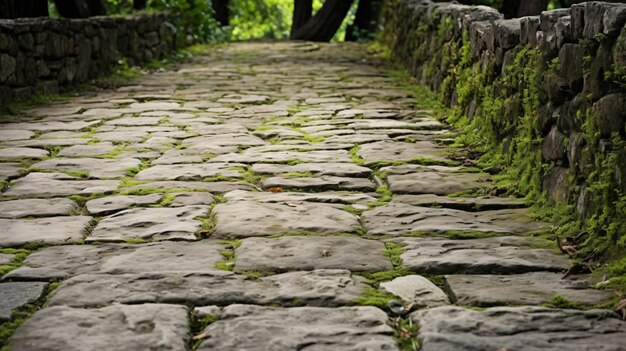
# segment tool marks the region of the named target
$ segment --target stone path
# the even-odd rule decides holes
[[[0,203],[0,263],[6,273],[0,284],[0,320],[5,335],[29,311],[38,310],[17,328],[8,342],[12,350],[417,350],[626,350],[626,324],[608,310],[553,309],[541,306],[558,301],[589,307],[606,306],[616,297],[611,291],[591,289],[584,279],[561,279],[570,262],[539,234],[551,231],[548,224],[532,222],[524,203],[516,199],[453,196],[490,188],[491,175],[474,172],[449,158],[454,131],[431,117],[430,111],[413,109],[413,98],[358,46],[348,44],[242,43],[214,48],[176,70],[165,70],[146,75],[124,87],[27,110],[13,122],[0,124],[0,179],[4,186]]]

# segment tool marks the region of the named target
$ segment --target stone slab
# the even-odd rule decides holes
[[[425,277],[417,275],[411,275],[396,278],[391,281],[380,283],[380,289],[382,289],[401,298],[406,303],[410,303],[415,306],[430,307],[446,305],[450,304],[448,296],[438,287]]]
[[[382,311],[374,307],[354,307],[328,308],[311,307],[279,308],[244,305],[231,305],[223,309],[220,320],[208,326],[204,331],[208,338],[200,344],[199,350],[232,350],[236,349],[253,351],[272,350],[278,351],[297,350],[399,350],[394,340],[391,336],[392,330],[387,324],[387,315]],[[230,333],[235,329],[238,333]]]
[[[174,199],[169,203],[168,207],[177,207],[197,205],[210,205],[215,203],[215,199],[213,195],[209,193],[205,192],[191,192],[187,193],[178,193],[174,195]]]
[[[100,142],[95,144],[81,145],[75,145],[64,148],[59,152],[58,156],[63,157],[91,157],[102,156],[107,154],[115,150],[116,146],[110,142]]]
[[[163,194],[151,194],[147,195],[125,195],[111,196],[90,200],[85,204],[86,208],[91,215],[105,215],[129,208],[130,207],[154,204],[159,203],[164,196]]]
[[[0,265],[4,265],[8,264],[12,261],[15,256],[14,254],[0,253]]]
[[[203,224],[195,218],[208,216],[209,206],[187,206],[174,208],[135,208],[119,212],[100,221],[92,233],[84,240],[88,242],[99,241],[108,241],[117,242],[132,239],[139,239],[159,241],[166,240],[196,240],[196,233]]]
[[[241,154],[233,153],[218,156],[209,160],[209,162],[227,162],[250,163],[286,163],[291,162],[314,163],[324,163],[329,162],[338,163],[336,162],[352,163],[349,153],[344,150],[334,150],[330,151],[326,150],[317,151],[300,152],[289,151],[277,152],[251,152],[245,151]]]
[[[317,176],[328,175],[347,177],[368,177],[372,171],[368,168],[351,163],[303,163],[294,165],[276,164],[269,164],[257,163],[252,166],[252,172],[263,174],[274,174],[276,175],[294,173],[311,173]]]
[[[290,306],[294,304],[305,304],[315,306],[339,306],[348,304],[361,295],[361,290],[367,286],[362,283],[363,278],[351,275],[347,270],[316,270],[308,272],[292,272],[254,279],[249,279],[244,276],[225,271],[216,271],[209,273],[168,274],[158,273],[109,275],[105,274],[82,274],[64,281],[50,300],[49,305],[65,305],[79,307],[93,307],[117,303],[133,304],[159,302],[164,303],[190,303],[196,305],[226,305],[236,303],[243,303]]]
[[[9,123],[1,125],[0,129],[5,130],[9,130],[14,129],[36,131],[57,131],[61,130],[66,131],[76,131],[89,128],[98,124],[102,121],[99,120],[89,121],[90,122],[78,121],[67,122],[55,121],[41,121],[33,122]]]
[[[336,192],[317,192],[313,193],[299,192],[256,192],[237,190],[225,194],[224,197],[227,201],[253,201],[259,203],[281,203],[302,202],[300,201],[327,203],[350,204],[364,204],[370,202],[376,201],[376,198],[366,194],[358,193]]]
[[[391,175],[387,177],[390,190],[395,193],[402,194],[426,194],[447,195],[463,191],[468,191],[477,189],[482,187],[486,187],[490,184],[480,180],[483,175],[471,173],[451,173],[429,172],[416,173],[399,175]]]
[[[441,148],[437,144],[427,141],[420,141],[415,143],[393,142],[387,142],[383,141],[361,145],[361,149],[357,153],[358,156],[362,157],[366,165],[379,162],[402,161],[408,161],[420,158],[425,159],[429,159],[438,162],[452,162],[444,156],[452,150]]]
[[[373,272],[391,270],[392,268],[389,258],[383,255],[385,248],[383,242],[354,237],[338,236],[287,236],[276,238],[250,238],[244,239],[240,247],[236,249],[236,260],[235,271],[269,271],[278,272],[298,270],[329,269],[345,269],[355,272]]]
[[[410,205],[394,202],[388,204],[363,213],[362,217],[369,235],[399,235],[411,233],[424,233],[441,234],[453,232],[477,232],[509,234],[520,234],[545,229],[543,224],[531,220],[526,209],[511,209],[476,212],[472,212],[443,208],[433,208]]]
[[[5,282],[0,284],[0,322],[4,322],[10,320],[12,315],[12,311],[15,309],[40,298],[46,285],[44,282]]]
[[[264,179],[260,182],[261,187],[265,189],[273,188],[292,189],[296,189],[304,191],[320,191],[335,190],[358,191],[375,191],[376,186],[373,182],[366,178],[355,178],[328,176],[321,176],[319,177],[271,177]]]
[[[31,131],[27,130],[11,130],[3,129],[5,130],[0,130],[0,141],[7,141],[20,140],[29,139],[35,135],[36,134]]]
[[[0,201],[0,218],[12,218],[57,216],[68,215],[72,212],[78,210],[78,205],[72,200],[65,198],[54,198],[52,199],[24,199],[5,201]]]
[[[33,172],[15,181],[3,195],[10,197],[46,197],[75,195],[76,194],[87,195],[95,193],[107,193],[116,191],[119,181],[115,180],[81,180],[79,178],[60,173],[49,173]]]
[[[46,157],[50,154],[48,151],[41,149],[21,147],[7,147],[5,148],[0,148],[0,159],[26,158],[30,158],[37,159]]]
[[[223,181],[213,182],[181,181],[156,181],[137,185],[136,185],[122,189],[122,191],[141,191],[142,189],[161,190],[173,190],[186,191],[184,190],[203,191],[213,193],[223,193],[235,190],[253,190],[257,189],[253,185],[236,182]]]
[[[418,273],[447,274],[513,274],[540,271],[563,272],[570,266],[570,262],[565,256],[556,254],[549,250],[529,247],[533,242],[532,238],[518,237],[499,237],[465,240],[453,240],[438,238],[402,238],[397,241],[402,245],[406,245],[407,251],[401,255],[405,266],[410,270]]]
[[[8,273],[4,278],[19,280],[61,280],[75,275],[92,273],[107,274],[132,274],[149,273],[174,274],[207,273],[214,272],[216,263],[222,261],[223,257],[219,253],[223,246],[212,240],[203,240],[196,242],[160,242],[141,244],[108,244],[94,245],[60,246],[44,248],[28,256],[22,266]]]
[[[0,232],[0,247],[15,247],[24,245],[30,243],[55,244],[65,244],[80,241],[85,233],[85,229],[92,218],[87,216],[73,216],[69,217],[55,217],[31,219],[0,219],[0,228],[4,228]]]
[[[618,320],[614,314],[605,310],[594,310],[586,311],[551,309],[540,307],[497,307],[481,311],[469,310],[454,306],[447,306],[417,311],[410,318],[421,326],[418,333],[423,351],[442,351],[465,350],[471,351],[494,350],[527,350],[531,351],[548,350],[595,350],[618,351],[623,350],[626,343],[626,322]]]
[[[429,207],[440,207],[456,209],[468,211],[477,211],[522,208],[527,207],[523,199],[492,197],[471,198],[459,197],[452,197],[429,194],[423,194],[421,195],[394,195],[391,202],[395,202],[409,204],[414,206]]]
[[[78,351],[87,348],[97,350],[186,350],[189,338],[188,310],[185,306],[161,304],[144,304],[136,306],[119,305],[87,310],[62,306],[49,307],[36,312],[32,317],[19,327],[9,341],[9,347],[14,350]]]
[[[231,167],[242,167],[242,164],[216,163],[208,163],[206,164],[186,164],[164,165],[157,165],[140,171],[134,178],[140,180],[201,180],[205,178],[220,176],[232,178],[242,178],[242,174]]]
[[[573,302],[585,305],[596,305],[610,302],[615,295],[612,291],[591,289],[589,283],[584,280],[574,280],[562,279],[563,275],[558,273],[542,272],[529,273],[503,276],[499,275],[452,275],[446,276],[446,281],[456,298],[459,304],[464,305],[485,307],[503,305],[538,305],[551,302],[556,295],[563,297]]]
[[[106,159],[90,158],[55,158],[33,164],[32,167],[37,169],[63,171],[82,172],[87,172],[91,178],[107,179],[112,178],[119,178],[125,176],[128,170],[132,168],[137,167],[141,164],[141,160],[134,158]]]
[[[214,208],[213,213],[216,217],[216,224],[213,236],[222,238],[235,237],[240,238],[258,236],[265,236],[301,232],[328,233],[357,233],[361,228],[358,218],[347,212],[326,204],[302,202],[286,203],[257,203],[253,201],[238,201],[231,203],[219,204]]]
[[[21,173],[21,169],[23,168],[22,164],[18,163],[0,163],[0,181],[5,181],[11,178],[17,177],[22,174]]]

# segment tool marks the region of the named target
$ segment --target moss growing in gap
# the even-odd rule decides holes
[[[225,249],[218,252],[223,256],[224,260],[216,263],[215,266],[218,269],[228,271],[233,271],[235,266],[236,257],[235,256],[235,250],[242,245],[242,240],[230,240],[226,241],[221,241],[217,243],[225,246]]]

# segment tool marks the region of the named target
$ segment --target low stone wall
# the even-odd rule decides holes
[[[87,19],[57,19],[41,18],[10,20],[0,20],[0,101],[5,102],[27,97],[34,93],[47,94],[57,92],[60,87],[68,84],[84,82],[104,73],[122,57],[126,58],[130,64],[138,64],[162,57],[174,49],[174,37],[166,25],[167,15],[162,13],[115,17],[94,17]]]
[[[543,12],[541,16],[505,20],[501,14],[488,7],[433,2],[425,0],[387,0],[383,15],[381,41],[389,47],[391,56],[401,62],[423,84],[429,86],[452,111],[449,121],[468,130],[466,142],[486,152],[481,161],[486,164],[505,168],[510,180],[521,194],[529,194],[535,199],[548,198],[577,212],[583,230],[594,230],[600,242],[625,244],[626,234],[626,30],[626,5],[587,1],[569,8]]]

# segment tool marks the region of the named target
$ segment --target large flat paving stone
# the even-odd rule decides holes
[[[103,215],[115,212],[133,206],[139,206],[155,204],[159,203],[163,198],[165,194],[149,194],[147,195],[122,195],[105,197],[89,200],[85,205],[88,211],[92,215]]]
[[[351,275],[347,270],[316,270],[308,272],[292,272],[256,279],[252,279],[226,271],[215,271],[211,273],[168,274],[162,273],[128,274],[115,275],[99,274],[89,274],[79,275],[64,281],[52,297],[48,305],[65,305],[79,307],[93,307],[117,303],[133,304],[157,302],[164,303],[191,303],[195,305],[226,305],[236,303],[246,303],[268,305],[280,305],[289,306],[302,303],[315,306],[336,306],[347,305],[360,296],[363,289],[367,286],[362,282],[363,278]]]
[[[27,122],[13,123],[1,124],[0,129],[7,130],[15,129],[35,131],[76,131],[87,128],[91,127],[100,123],[100,120],[88,121],[90,122],[78,121],[67,122],[57,121],[47,121]]]
[[[15,247],[24,245],[30,243],[55,244],[65,244],[80,241],[83,237],[85,233],[85,229],[93,217],[85,216],[72,216],[70,217],[56,217],[29,219],[0,219],[0,243],[0,247]]]
[[[39,217],[67,215],[78,209],[78,205],[72,200],[65,198],[55,198],[53,199],[25,199],[5,201],[0,202],[0,218],[11,218],[34,217]]]
[[[389,258],[383,255],[385,248],[383,242],[354,237],[336,236],[288,236],[277,238],[252,238],[244,239],[242,245],[236,249],[236,260],[235,271],[271,271],[278,272],[298,270],[329,269],[345,269],[357,272],[370,272],[383,271],[392,269]]]
[[[422,233],[443,234],[453,232],[478,232],[510,234],[521,234],[545,229],[544,225],[532,221],[526,209],[511,209],[477,212],[473,212],[444,208],[435,208],[416,206],[396,202],[392,202],[388,204],[363,213],[364,223],[369,235],[400,235],[410,233]]]
[[[388,176],[387,179],[391,191],[400,194],[426,194],[447,195],[459,192],[472,190],[487,186],[489,184],[481,181],[481,175],[472,173],[454,173],[432,172],[421,172],[412,174],[392,175]]]
[[[111,350],[186,350],[189,337],[188,309],[184,306],[161,304],[144,304],[135,306],[111,306],[89,310],[62,306],[45,308],[35,313],[32,318],[19,327],[9,341],[10,349],[17,350],[77,351],[86,349]]]
[[[58,156],[63,157],[88,157],[103,156],[115,150],[116,146],[110,142],[100,142],[95,144],[81,145],[75,145],[64,148],[59,152]]]
[[[421,141],[414,143],[392,142],[381,141],[362,145],[360,150],[357,153],[358,156],[362,157],[366,165],[382,162],[383,163],[397,161],[409,161],[421,159],[430,160],[436,162],[452,162],[444,156],[451,151],[440,147],[437,144],[426,141]]]
[[[187,191],[202,191],[214,193],[223,193],[235,190],[252,190],[256,189],[253,185],[236,182],[225,181],[211,182],[189,181],[156,181],[137,185],[136,185],[122,189],[122,191],[138,191],[140,192],[145,189],[156,190],[161,190],[178,191],[182,192]]]
[[[207,216],[209,210],[209,206],[186,206],[174,208],[135,208],[117,213],[102,220],[96,227],[86,241],[110,241],[117,242],[129,239],[141,239],[158,241],[167,240],[196,240],[195,234],[203,224],[195,218]]]
[[[201,136],[189,138],[183,141],[182,145],[194,149],[216,146],[255,146],[264,145],[267,143],[262,139],[251,134],[237,133],[232,134],[220,134],[208,136]]]
[[[420,195],[393,195],[392,202],[404,203],[416,206],[429,207],[440,207],[456,209],[468,211],[479,211],[504,209],[523,208],[527,206],[523,199],[510,198],[492,197],[469,198],[463,197],[452,197],[429,194],[424,194]]]
[[[295,189],[310,191],[338,190],[355,191],[373,191],[376,189],[376,185],[370,180],[366,178],[354,178],[330,176],[322,176],[318,177],[271,177],[262,180],[260,184],[262,188],[267,189],[272,188]]]
[[[232,178],[242,178],[242,174],[231,167],[242,166],[242,164],[216,163],[209,163],[207,164],[187,164],[165,165],[159,165],[148,168],[139,172],[134,178],[138,180],[201,180],[205,178],[220,176]]]
[[[30,158],[37,159],[46,157],[50,154],[48,151],[40,149],[23,147],[7,147],[5,148],[0,148],[0,159],[25,158]]]
[[[380,289],[382,289],[401,298],[406,303],[410,303],[415,306],[430,307],[446,305],[450,304],[448,296],[438,287],[425,277],[417,275],[409,275],[396,278],[391,281],[380,283]]]
[[[231,203],[219,204],[214,208],[213,213],[216,217],[215,229],[213,236],[222,238],[229,237],[247,237],[304,232],[323,233],[354,233],[359,231],[361,227],[357,217],[347,212],[326,204],[302,202],[284,204],[278,203],[257,203],[253,201],[237,201]]]
[[[32,167],[36,169],[62,171],[87,172],[89,177],[102,179],[119,178],[125,176],[127,171],[132,168],[139,166],[142,162],[138,159],[134,158],[106,159],[90,158],[54,158],[33,164]]]
[[[246,305],[234,305],[223,308],[220,320],[208,326],[204,331],[208,337],[201,344],[198,350],[279,350],[399,350],[391,335],[392,330],[387,324],[387,315],[382,311],[374,307],[317,308],[313,307],[277,308]],[[231,333],[235,329],[238,333]]]
[[[572,280],[562,279],[563,274],[546,272],[534,272],[525,274],[507,275],[446,275],[447,284],[455,296],[458,304],[484,307],[502,305],[538,305],[551,302],[556,295],[563,297],[573,302],[586,305],[595,305],[607,303],[615,296],[612,291],[591,289],[588,282],[581,280]]]
[[[274,152],[252,152],[247,150],[240,154],[234,153],[218,156],[209,160],[209,162],[228,162],[251,163],[284,163],[293,162],[314,163],[336,162],[352,163],[349,153],[345,150],[336,150],[328,151],[324,150],[318,151],[296,152],[292,151]]]
[[[223,246],[212,240],[202,240],[197,242],[169,241],[141,244],[111,244],[91,245],[59,246],[44,248],[28,256],[22,266],[8,273],[4,278],[19,280],[61,280],[75,275],[91,273],[116,274],[143,273],[181,274],[196,273],[208,273],[216,271],[215,264],[224,259],[219,253]]]
[[[445,306],[414,312],[411,316],[412,320],[420,325],[418,336],[421,340],[422,351],[450,351],[463,350],[472,351],[495,350],[528,350],[532,351],[545,350],[597,350],[618,351],[623,350],[626,343],[626,322],[618,320],[612,312],[604,310],[581,311],[552,309],[540,307],[497,307],[481,311],[469,310],[453,306]]]
[[[7,141],[20,140],[29,139],[35,135],[36,134],[31,131],[27,130],[9,130],[3,129],[5,130],[0,130],[0,141]]]
[[[252,171],[262,174],[273,174],[275,175],[301,173],[311,173],[317,176],[325,175],[329,175],[347,177],[367,177],[372,171],[368,168],[351,163],[302,163],[294,165],[278,164],[269,164],[257,163],[252,166]]]
[[[223,195],[228,202],[241,201],[252,201],[260,203],[285,203],[305,201],[310,202],[349,204],[359,203],[360,204],[376,201],[376,198],[366,194],[359,193],[337,192],[317,192],[313,193],[297,192],[255,192],[236,190]]]
[[[108,193],[116,191],[119,181],[115,180],[81,180],[79,178],[61,173],[45,173],[35,172],[29,174],[24,177],[17,180],[5,191],[4,195],[10,197],[43,197],[66,196],[78,194],[85,195],[96,193]]]
[[[398,239],[399,244],[406,245],[407,251],[400,255],[405,265],[409,270],[419,273],[446,274],[512,274],[536,271],[545,271],[560,272],[566,270],[569,266],[569,260],[564,256],[555,254],[551,250],[528,247],[533,243],[532,238],[518,237],[494,237],[488,238],[465,240],[453,240],[438,238],[404,238]]]
[[[0,181],[5,181],[11,178],[17,177],[21,175],[21,171],[23,167],[23,165],[19,163],[0,163]]]
[[[12,311],[15,309],[40,298],[46,285],[44,282],[5,282],[0,284],[0,322],[4,322],[10,320],[12,315]]]

